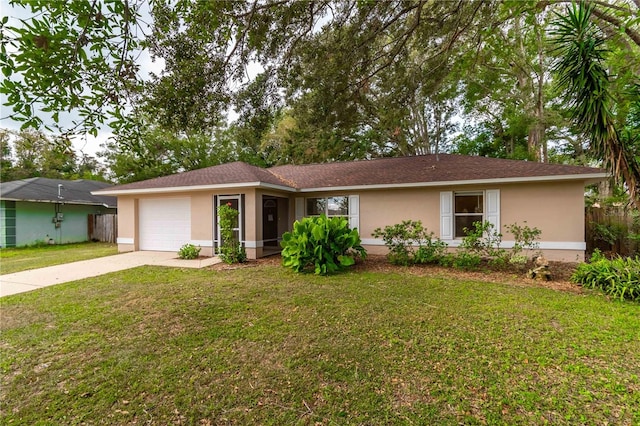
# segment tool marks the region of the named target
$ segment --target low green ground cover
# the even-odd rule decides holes
[[[143,267],[0,299],[2,340],[0,346],[0,423],[5,424],[352,424],[510,424],[608,424],[631,425],[640,423],[640,304],[610,300],[598,293],[576,294],[541,288],[473,281],[444,275],[418,276],[409,269],[399,272],[349,272],[328,277],[294,273],[280,266],[264,265],[221,271]]]
[[[101,257],[116,254],[117,252],[117,244],[89,242],[87,243],[80,243],[60,245],[46,245],[33,247],[15,248],[4,248],[0,249],[0,274],[7,274],[32,269]]]
[[[625,258],[619,257],[608,259],[597,250],[592,255],[588,263],[583,263],[579,265],[572,277],[572,281],[576,282],[586,288],[597,289],[611,296],[622,300],[626,299],[631,300],[640,301],[640,257],[629,257]]]

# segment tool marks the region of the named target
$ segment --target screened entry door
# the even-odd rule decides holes
[[[233,232],[235,241],[241,241],[242,231],[242,222],[241,218],[243,213],[242,210],[241,195],[225,195],[217,197],[216,214],[218,217],[216,218],[217,228],[217,235],[218,247],[221,243],[220,221],[218,215],[219,207],[226,204],[238,211],[238,215],[235,219],[233,226]]]

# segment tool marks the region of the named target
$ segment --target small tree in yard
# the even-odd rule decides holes
[[[313,268],[315,273],[319,275],[326,275],[343,269],[354,264],[356,256],[366,257],[366,251],[361,245],[361,241],[357,229],[350,229],[347,219],[339,217],[328,218],[324,215],[317,217],[307,217],[295,222],[293,227],[293,231],[285,233],[281,242],[283,265],[292,269],[297,272],[301,272],[308,268]]]
[[[241,263],[246,261],[246,253],[239,240],[234,237],[234,229],[236,226],[239,219],[239,212],[232,207],[230,203],[218,207],[218,212],[220,228],[220,234],[221,244],[219,250],[220,257],[225,262],[230,264],[235,263]]]

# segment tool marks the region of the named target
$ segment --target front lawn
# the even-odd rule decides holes
[[[364,270],[328,277],[296,274],[276,265],[264,264],[231,270],[185,270],[156,267],[143,267],[0,299],[2,316],[0,424],[273,424],[431,424],[438,425],[479,424],[607,424],[630,425],[640,423],[640,304],[612,301],[596,293],[577,294],[537,287],[484,282],[431,273],[415,274],[415,268],[381,273]]]
[[[117,254],[117,244],[89,242],[87,243],[79,243],[60,245],[48,245],[33,247],[9,248],[4,248],[0,249],[0,274],[7,274],[22,271],[95,258]]]

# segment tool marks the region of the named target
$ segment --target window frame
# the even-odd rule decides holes
[[[323,214],[328,218],[335,217],[343,217],[348,219],[353,216],[351,213],[349,203],[349,195],[341,195],[337,196],[333,195],[332,196],[316,197],[305,197],[305,216],[319,216]],[[344,214],[330,214],[330,200],[337,198],[343,198],[345,202],[344,208],[345,206],[348,213]],[[310,214],[308,209],[310,200],[324,200],[324,212],[317,214]]]
[[[481,221],[483,224],[486,220],[486,190],[480,190],[478,191],[453,191],[452,205],[453,221],[453,239],[462,239],[467,235],[457,235],[457,219],[460,217],[481,217]],[[481,196],[480,206],[481,204],[481,213],[475,212],[468,212],[458,213],[456,210],[456,196]]]
[[[329,218],[336,217],[342,217],[348,220],[350,228],[355,229],[359,229],[359,217],[360,213],[359,202],[359,194],[345,194],[343,195],[329,195],[319,196],[303,197],[297,198],[296,205],[301,205],[301,210],[300,212],[296,206],[296,221],[303,217],[310,217],[324,215]],[[329,199],[341,197],[345,199],[345,206],[347,210],[347,214],[329,214]],[[308,209],[308,200],[312,199],[320,199],[325,200],[324,212],[317,214],[309,214]]]

